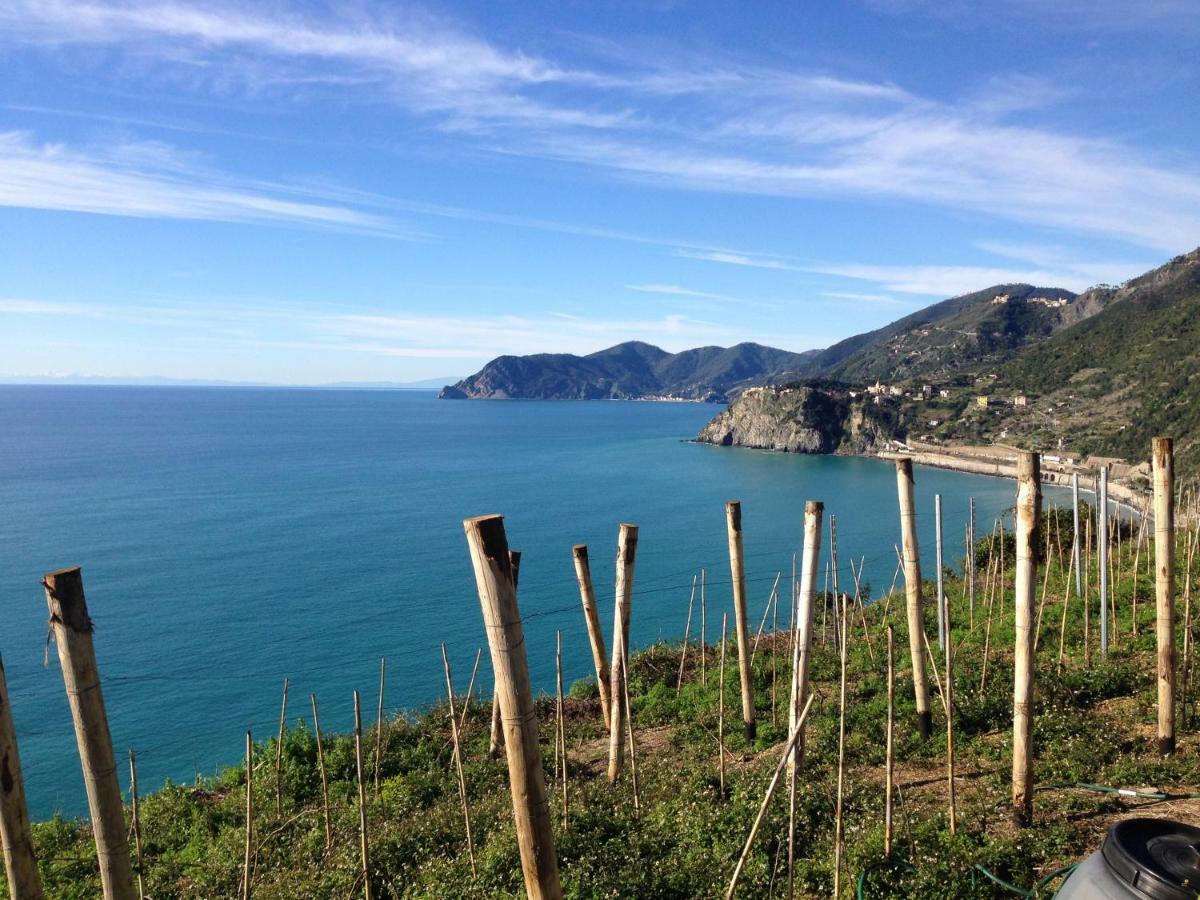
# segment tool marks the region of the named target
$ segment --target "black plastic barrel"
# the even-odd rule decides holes
[[[1118,823],[1111,828],[1100,849],[1081,863],[1064,884],[1056,896],[1060,900],[1185,900],[1200,897],[1200,828],[1164,819],[1132,818]]]

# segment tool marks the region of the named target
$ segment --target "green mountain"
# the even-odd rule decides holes
[[[1035,287],[1027,284],[1005,284],[941,301],[876,330],[848,338],[813,356],[806,374],[853,383],[887,382],[921,378],[933,380],[955,378],[974,370],[983,370],[1012,358],[1025,348],[1075,322],[1085,309],[1076,304],[1076,295],[1064,289]]]
[[[722,401],[731,393],[755,383],[797,377],[811,354],[790,352],[747,342],[727,348],[708,346],[672,354],[647,343],[632,341],[584,356],[569,354],[541,354],[526,356],[501,356],[488,363],[480,372],[442,389],[440,396],[445,399],[636,399],[652,397]]]
[[[1080,297],[1080,301],[1100,306],[1100,311],[1026,351],[997,372],[997,388],[1030,395],[1034,415],[1008,417],[1010,431],[1040,446],[1053,446],[1057,435],[1068,435],[1076,449],[1134,460],[1147,458],[1153,435],[1175,436],[1178,465],[1189,470],[1200,469],[1200,252],[1199,248],[1118,287],[1096,287]]]

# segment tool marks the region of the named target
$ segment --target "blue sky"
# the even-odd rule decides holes
[[[469,373],[498,353],[588,352],[635,337],[672,349],[753,340],[797,350],[826,345],[947,296],[1014,279],[1075,289],[1126,279],[1200,243],[1200,18],[1194,0],[992,0],[719,3],[541,0],[443,5],[0,0],[0,376],[63,373],[275,381],[404,380]]]

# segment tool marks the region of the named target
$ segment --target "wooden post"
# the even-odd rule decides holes
[[[681,689],[682,681],[686,659],[690,634],[690,628],[693,616],[694,603],[698,581],[698,575],[694,575],[693,579],[693,583],[689,600],[688,609],[680,658],[680,662],[677,679],[676,693],[677,697]]]
[[[494,686],[489,749],[490,756],[494,759],[498,758],[503,749],[504,731],[502,726],[500,705],[498,693]],[[514,594],[518,591],[519,584],[519,574],[522,552],[509,549],[508,553],[511,566],[512,582]]]
[[[364,900],[373,900],[373,891],[370,874],[367,817],[362,747],[361,705],[359,691],[353,691],[355,724],[354,735],[360,835],[361,871],[364,884]]]
[[[285,677],[283,684],[281,711],[276,748],[274,767],[276,817],[281,816],[282,812],[282,751],[286,728],[286,715],[288,688],[288,678]]]
[[[624,763],[625,706],[620,700],[626,675],[629,627],[638,532],[637,525],[620,524],[616,568],[614,623],[612,658],[610,670],[610,732],[608,776],[610,783],[616,783]]]
[[[241,900],[250,900],[252,893],[253,833],[253,741],[251,731],[247,731],[245,760],[246,782],[245,808],[244,848],[242,887]]]
[[[726,505],[727,531],[732,583],[733,601],[738,650],[743,720],[747,742],[753,742],[756,734],[755,714],[748,632],[742,528],[741,505],[739,501],[729,501]]]
[[[727,614],[723,613],[720,643],[720,654],[718,692],[719,696],[718,711],[718,751],[719,773],[719,796],[723,801],[725,797],[724,719],[725,669],[725,664],[727,637]]]
[[[384,718],[384,709],[386,674],[386,657],[381,657],[380,664],[380,672],[377,717],[376,739],[373,782],[375,798],[378,799],[381,785],[382,741]],[[464,706],[469,705],[469,688],[467,702]]]
[[[98,855],[104,900],[129,900],[137,896],[134,888],[122,798],[92,639],[93,625],[88,613],[80,569],[76,567],[47,574],[43,580],[50,617],[74,724]]]
[[[468,852],[473,876],[477,874],[468,798],[462,760],[462,750],[459,737],[451,674],[445,642],[441,643],[441,651],[443,659],[445,680],[448,695],[449,719],[451,727],[452,751],[464,821]]]
[[[464,520],[464,524],[494,668],[502,717],[516,830],[526,888],[531,900],[561,897],[552,821],[544,780],[535,710],[530,684],[524,639],[502,517],[488,516]]]
[[[1175,664],[1176,660],[1174,608],[1175,586],[1175,565],[1173,439],[1166,437],[1154,437],[1152,447],[1154,500],[1155,555],[1156,577],[1156,623],[1158,670],[1158,737],[1160,753],[1165,756],[1175,752]]]
[[[12,898],[39,900],[43,897],[43,888],[32,843],[21,767],[2,659],[0,659],[0,844],[3,848],[6,876]]]
[[[1100,470],[1098,505],[1098,530],[1100,632],[1100,651],[1102,657],[1107,657],[1109,638],[1109,611],[1108,607],[1109,581],[1109,558],[1108,481],[1108,466],[1102,466]]]
[[[929,707],[929,688],[923,651],[924,619],[920,563],[915,513],[912,459],[902,458],[896,461],[907,605],[907,617],[918,730],[922,739],[928,739],[932,725]]]
[[[1024,827],[1032,824],[1033,800],[1032,708],[1033,704],[1035,664],[1033,652],[1034,635],[1033,630],[1037,559],[1041,521],[1041,502],[1040,457],[1034,452],[1022,451],[1018,459],[1018,476],[1015,537],[1016,551],[1015,578],[1015,643],[1014,666],[1012,802],[1014,826]]]
[[[328,783],[319,718],[317,698],[314,692],[310,697],[313,713],[314,730],[317,749],[318,766],[321,779],[322,797],[322,808],[326,842],[325,849],[327,854],[332,846],[332,832],[328,788]]]
[[[943,536],[942,513],[942,498],[940,493],[935,495],[935,529],[936,595],[939,649],[944,649],[947,635],[946,619],[947,615],[943,570]]]
[[[584,615],[593,657],[603,719],[607,725],[611,717],[610,676],[608,659],[590,572],[590,564],[586,545],[576,544],[572,550],[575,570],[580,592]]]
[[[625,709],[625,717],[629,754],[631,782],[633,797],[635,819],[640,816],[640,798],[638,784],[636,754],[631,705],[629,697],[628,680],[628,670],[626,666],[622,686],[622,695],[620,699]]]
[[[884,841],[885,857],[891,857],[893,843],[893,803],[894,781],[894,703],[895,699],[894,664],[894,625],[887,624],[887,700],[885,784],[885,828]]]
[[[131,815],[130,825],[134,838],[134,847],[136,854],[136,862],[135,867],[139,900],[144,900],[145,896],[140,821],[140,811],[135,754],[131,748],[129,752],[130,776]]]

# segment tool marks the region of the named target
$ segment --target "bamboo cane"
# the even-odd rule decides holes
[[[288,678],[285,677],[283,684],[281,709],[274,764],[274,778],[276,817],[282,816],[282,752],[284,739],[286,731],[286,716],[288,685]]]
[[[706,668],[707,644],[706,611],[706,569],[702,567],[700,575],[700,595],[701,601],[700,606],[701,622],[699,646],[701,670],[701,680],[702,686],[707,687]]]
[[[57,646],[68,701],[72,714],[99,862],[104,900],[132,900],[135,896],[122,797],[116,773],[116,765],[92,638],[93,625],[89,616],[79,567],[48,573],[43,580],[54,638]]]
[[[840,655],[839,729],[838,752],[838,767],[836,797],[835,827],[834,874],[834,897],[840,897],[840,881],[842,862],[845,747],[845,730],[847,655],[848,610],[844,595],[841,604]]]
[[[250,900],[252,893],[253,829],[253,747],[252,732],[246,731],[246,763],[245,767],[246,775],[244,854],[241,898],[245,900]]]
[[[890,858],[893,846],[893,802],[894,780],[894,714],[895,692],[894,665],[894,627],[890,623],[887,627],[887,704],[886,737],[885,800],[885,830],[884,841],[885,857]]]
[[[506,535],[501,516],[486,516],[463,521],[467,538],[496,679],[503,724],[515,823],[526,890],[531,900],[556,900],[562,896],[553,837],[553,825],[546,794],[534,704],[530,685],[524,640]]]
[[[144,884],[140,810],[135,753],[131,748],[129,752],[130,776],[131,815],[130,825],[134,838],[134,847],[136,855],[135,868],[139,900],[144,900],[145,896]]]
[[[463,733],[466,725],[472,697],[482,654],[482,648],[478,647],[476,655],[463,704],[459,721],[459,727],[460,735]]]
[[[386,657],[380,657],[380,675],[377,714],[376,740],[374,766],[374,793],[377,801],[380,793],[382,754],[382,744],[386,673]]]
[[[750,658],[752,664],[756,654],[758,646],[765,629],[765,624],[771,613],[772,609],[777,602],[778,593],[778,586],[781,579],[781,572],[777,572],[772,588],[768,595],[768,599],[757,631],[752,645]]]
[[[3,848],[6,878],[13,898],[27,898],[39,900],[44,896],[42,883],[33,846],[26,804],[22,771],[2,659],[0,659],[0,758],[4,779],[0,795],[0,844]]]
[[[723,801],[725,797],[724,727],[725,664],[727,637],[727,614],[723,613],[722,619],[720,647],[719,682],[718,693],[719,697],[718,710],[718,750],[719,772],[719,796]]]
[[[633,797],[635,819],[640,815],[640,798],[637,774],[636,750],[633,727],[631,707],[628,688],[628,667],[623,668],[622,693],[621,699],[625,708],[625,719],[629,751],[631,782]]]
[[[355,723],[354,734],[360,839],[361,872],[364,888],[364,900],[373,900],[374,894],[370,874],[367,817],[362,742],[361,705],[359,691],[353,691]]]
[[[448,699],[449,719],[451,727],[452,749],[460,800],[463,816],[467,846],[473,878],[477,873],[469,804],[462,758],[462,750],[458,728],[451,672],[445,642],[441,642],[441,648]]]
[[[333,843],[328,787],[328,780],[324,754],[322,737],[319,719],[318,704],[316,694],[312,693],[310,697],[313,713],[313,720],[317,752],[318,766],[321,780],[322,796],[322,810],[325,835],[325,851],[327,855]]]
[[[562,796],[563,806],[562,813],[563,831],[568,830],[569,815],[568,806],[568,776],[566,750],[564,715],[564,700],[562,663],[561,630],[556,632],[556,718],[557,740],[561,748],[562,758]]]
[[[730,885],[725,896],[727,900],[733,896],[744,865],[771,800],[778,785],[781,776],[791,756],[794,747],[812,704],[813,696],[810,694],[796,727],[792,731],[763,799],[733,874]]]
[[[689,599],[688,610],[678,672],[676,690],[676,696],[680,693],[688,648],[688,644],[693,613],[693,608],[698,580],[698,576],[694,575],[691,593]]]

